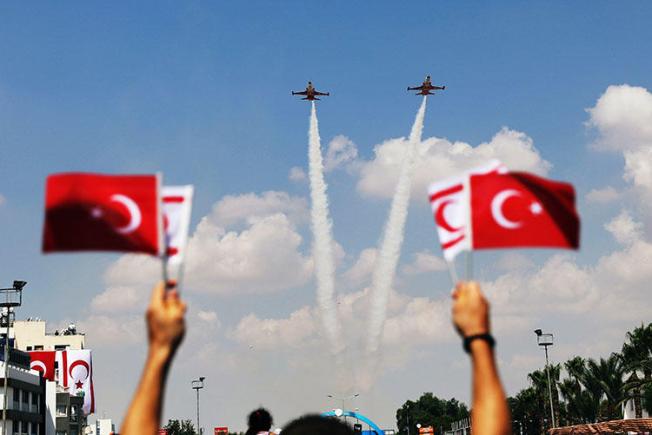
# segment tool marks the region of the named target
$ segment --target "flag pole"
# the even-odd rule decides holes
[[[454,262],[450,261],[446,261],[448,268],[449,275],[451,279],[454,288],[456,286],[459,280],[455,269],[455,265]]]
[[[467,251],[466,254],[466,280],[469,281],[473,280],[473,258],[472,251]]]

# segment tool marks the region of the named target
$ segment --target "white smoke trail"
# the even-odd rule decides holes
[[[410,197],[412,174],[414,169],[417,147],[421,141],[426,105],[425,95],[417,114],[409,138],[399,178],[396,187],[373,275],[372,279],[371,302],[369,321],[369,333],[367,343],[367,352],[372,355],[378,351],[385,321],[389,295],[394,279],[404,237],[404,229],[407,216]]]
[[[323,173],[323,162],[315,103],[312,101],[309,135],[309,175],[312,205],[311,210],[311,217],[314,242],[314,253],[317,287],[317,298],[324,330],[333,353],[338,354],[344,347],[341,337],[341,328],[334,296],[335,290],[335,270],[333,248],[332,225],[329,216],[328,202],[326,193],[327,187]]]

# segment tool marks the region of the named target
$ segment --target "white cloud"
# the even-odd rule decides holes
[[[288,176],[289,180],[296,182],[302,182],[307,180],[307,175],[302,167],[291,167],[290,171]]]
[[[241,232],[227,231],[209,218],[203,218],[189,242],[186,271],[187,283],[188,287],[197,291],[218,294],[259,293],[269,293],[304,285],[312,277],[313,265],[312,258],[301,253],[299,249],[303,241],[301,235],[297,233],[289,218],[283,214],[274,214],[257,220]]]
[[[600,136],[594,144],[597,148],[616,151],[634,150],[639,149],[642,143],[650,143],[652,139],[652,94],[647,89],[624,84],[609,86],[605,92],[598,99],[595,106],[586,110],[590,115],[588,125],[599,130]]]
[[[202,310],[197,313],[197,317],[204,322],[209,323],[207,324],[215,325],[219,324],[217,313],[213,311],[206,311]]]
[[[285,319],[260,319],[254,314],[249,314],[240,321],[233,331],[229,334],[231,338],[244,345],[265,349],[272,349],[280,347],[297,347],[302,345],[316,333],[316,324],[312,310],[308,307],[304,307],[291,313],[289,317]]]
[[[324,168],[326,172],[332,171],[356,160],[358,155],[358,152],[356,147],[352,140],[343,135],[338,135],[332,139],[328,145],[326,154],[324,158]]]
[[[586,200],[590,203],[595,203],[604,204],[612,202],[620,198],[620,194],[617,190],[610,186],[600,189],[592,189],[586,196]]]
[[[423,140],[419,146],[416,171],[413,176],[413,199],[425,203],[425,193],[429,184],[435,181],[458,174],[463,171],[482,164],[493,158],[497,158],[513,170],[523,170],[545,175],[551,167],[550,163],[541,157],[531,138],[524,133],[503,127],[490,141],[474,147],[464,142],[451,142],[446,139],[433,137]],[[358,191],[367,196],[388,198],[393,195],[394,190],[407,144],[405,138],[387,140],[374,148],[374,159],[360,163],[360,178],[357,184]]]
[[[386,321],[383,333],[383,346],[414,346],[426,343],[430,343],[452,339],[455,335],[450,320],[450,302],[442,300],[433,300],[426,298],[414,298],[405,303],[401,311],[389,316]]]
[[[645,88],[626,85],[609,86],[603,95],[599,98],[594,107],[587,109],[590,115],[587,125],[598,130],[599,136],[594,144],[597,149],[622,152],[625,160],[625,169],[623,178],[644,191],[646,195],[652,195],[652,121],[652,94]]]
[[[115,347],[124,348],[124,347],[144,342],[146,337],[145,328],[145,321],[143,315],[124,315],[120,316],[99,314],[93,314],[78,322],[78,329],[85,332],[88,341],[87,345],[94,347]]]
[[[633,243],[643,237],[643,227],[642,223],[634,221],[628,210],[624,210],[610,222],[605,225],[605,229],[609,231],[619,243],[628,245]]]
[[[407,275],[414,275],[431,272],[443,271],[447,270],[447,264],[441,256],[432,255],[429,251],[425,250],[420,252],[415,253],[413,262],[402,267],[402,272]]]
[[[295,224],[307,221],[308,217],[308,204],[305,198],[290,196],[287,192],[273,191],[268,191],[259,195],[252,193],[237,195],[227,195],[214,205],[211,217],[212,221],[221,226],[226,227],[237,223],[246,222],[251,222],[262,217],[269,216],[277,213],[281,213],[287,216],[290,221]]]
[[[91,309],[96,312],[113,313],[120,313],[136,311],[142,311],[143,304],[147,297],[146,292],[142,290],[138,290],[132,287],[126,286],[113,286],[108,288],[103,292],[94,297],[91,302]]]

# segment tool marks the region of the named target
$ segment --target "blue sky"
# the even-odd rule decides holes
[[[308,200],[307,184],[288,180],[290,167],[306,168],[308,105],[291,97],[289,91],[302,89],[308,79],[333,94],[318,105],[322,140],[325,147],[337,135],[345,135],[356,145],[360,161],[372,162],[375,147],[388,139],[407,135],[419,102],[404,89],[419,84],[427,73],[447,90],[430,99],[423,136],[466,142],[474,146],[489,141],[504,126],[529,135],[542,158],[553,165],[547,175],[572,182],[577,188],[583,215],[583,248],[576,261],[589,266],[618,247],[602,227],[624,207],[638,213],[634,193],[608,205],[586,205],[585,194],[609,185],[621,192],[627,190],[622,154],[597,152],[589,147],[600,131],[584,126],[591,116],[586,112],[611,85],[627,84],[651,89],[651,3],[617,4],[607,1],[553,2],[349,2],[345,1],[145,2],[45,2],[0,4],[0,190],[0,224],[4,249],[0,250],[0,277],[5,284],[18,277],[29,281],[22,312],[58,322],[91,316],[93,299],[111,284],[102,276],[118,257],[104,254],[42,256],[39,251],[45,175],[57,171],[80,170],[118,173],[164,171],[166,183],[193,183],[197,189],[193,223],[197,224],[223,196],[278,190]],[[341,269],[348,269],[362,250],[376,246],[387,213],[388,199],[362,195],[356,187],[358,175],[342,169],[327,174],[336,238],[346,253]],[[199,291],[188,295],[199,306],[217,314],[221,328],[214,340],[222,346],[234,346],[228,332],[248,313],[283,317],[314,300],[314,284],[306,281],[271,294],[226,297]],[[437,255],[433,228],[423,193],[415,190],[409,218],[402,263],[409,263],[414,253],[426,249]],[[418,394],[422,378],[415,374],[404,390],[389,386],[392,374],[417,373],[418,357],[380,380],[378,396],[392,395],[393,402],[370,401],[367,406],[391,424],[391,408]],[[411,296],[427,296],[434,281],[437,298],[444,296],[448,283],[443,272],[406,279],[401,290]],[[251,404],[240,399],[219,418],[236,425]],[[478,269],[487,279],[494,279],[497,254],[481,254]],[[108,413],[119,419],[124,406],[115,391],[104,399]],[[441,394],[467,395],[462,373],[457,386],[443,388]],[[310,244],[309,227],[298,225],[304,255]],[[541,268],[552,253],[526,253]],[[172,402],[179,414],[191,411],[185,403]],[[181,366],[179,376],[192,377],[192,366]],[[208,395],[208,403],[220,407],[224,398]],[[292,416],[290,408],[279,411],[283,419]],[[141,363],[136,352],[131,367]],[[644,211],[638,219],[648,222]]]

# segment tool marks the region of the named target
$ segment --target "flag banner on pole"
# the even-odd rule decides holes
[[[47,380],[54,381],[69,392],[69,394],[74,396],[83,395],[84,399],[83,411],[87,415],[93,413],[95,409],[95,404],[93,376],[92,351],[87,349],[81,350],[69,350],[59,351],[33,351],[29,352],[31,360],[30,366],[32,370],[41,371],[41,376]],[[56,364],[57,369],[55,369],[55,360]]]
[[[461,176],[430,186],[430,200],[445,260],[452,261],[459,252],[466,250],[519,247],[553,247],[575,249],[579,248],[579,235],[580,221],[575,206],[575,192],[571,184],[549,180],[524,172],[505,172],[502,166],[496,170],[482,171],[475,170]]]
[[[141,252],[159,256],[163,249],[162,236],[163,238],[160,198],[160,177],[156,175],[108,175],[84,173],[63,173],[50,175],[46,183],[46,202],[42,252],[97,251]]]
[[[506,167],[498,160],[492,160],[488,164],[474,168],[459,176],[453,177],[443,181],[431,184],[429,191],[429,198],[434,216],[438,234],[444,256],[447,261],[452,261],[459,252],[472,250],[472,233],[469,221],[470,216],[469,203],[469,175],[474,174],[499,173],[507,171]]]
[[[193,192],[193,185],[187,185],[185,186],[164,186],[162,189],[162,200],[164,227],[168,259],[171,265],[179,265],[183,262],[185,255],[185,250],[187,242],[191,216]]]

